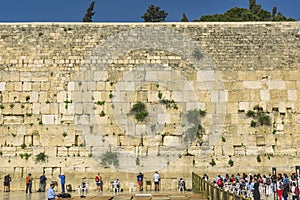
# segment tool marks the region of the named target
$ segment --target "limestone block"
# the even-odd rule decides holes
[[[286,103],[284,102],[279,102],[279,108],[278,108],[280,113],[286,113]]]
[[[75,82],[68,82],[68,91],[74,91],[75,89]]]
[[[163,145],[166,146],[180,146],[182,145],[181,138],[182,137],[169,136],[165,136],[164,138]]]
[[[270,99],[270,94],[269,90],[260,90],[260,100],[263,101],[269,101]]]
[[[297,90],[289,90],[287,91],[288,93],[288,100],[291,101],[297,101],[297,95],[298,97]]]
[[[156,82],[158,81],[158,72],[156,71],[149,71],[146,73],[145,80],[145,81],[149,81]]]
[[[36,102],[34,103],[38,102],[39,98],[39,92],[31,92],[30,94],[30,98],[29,102]]]
[[[157,77],[158,81],[172,81],[172,72],[170,71],[157,71]]]
[[[106,71],[95,71],[94,73],[93,80],[96,81],[104,81],[108,80],[108,72]]]
[[[39,92],[39,102],[45,102],[49,101],[48,98],[48,93],[46,92]]]
[[[35,91],[40,91],[41,85],[41,83],[39,82],[32,82],[32,90]]]
[[[57,93],[57,102],[64,102],[67,98],[67,92],[63,91],[61,91]],[[74,97],[74,99],[78,99],[76,98]]]
[[[42,120],[43,124],[59,124],[58,117],[57,115],[42,115]]]
[[[4,116],[3,119],[3,123],[6,124],[22,124],[24,122],[24,118],[23,116],[19,116],[15,115],[11,116],[7,115],[9,116]]]
[[[75,122],[73,123],[77,124],[88,125],[90,121],[90,116],[88,115],[82,115],[80,116],[75,116]]]
[[[214,81],[216,80],[216,76],[215,71],[211,70],[204,70],[202,71],[198,71],[197,74],[197,81]]]
[[[261,89],[262,87],[262,83],[259,81],[243,81],[243,87],[249,89]]]
[[[260,90],[251,90],[250,93],[250,100],[249,101],[255,102],[259,102],[260,100]],[[271,96],[270,99],[272,99]]]
[[[238,110],[244,111],[246,112],[251,109],[249,107],[249,102],[239,102],[238,105]]]
[[[41,104],[39,103],[33,103],[32,106],[32,114],[40,114]]]
[[[6,91],[6,82],[0,82],[0,90],[1,92]]]
[[[219,101],[222,102],[227,102],[228,100],[228,91],[219,91]]]
[[[50,112],[50,104],[45,103],[41,103],[40,106],[40,110],[41,114],[49,114]]]
[[[270,81],[266,84],[268,84],[269,89],[273,90],[274,89],[282,90],[286,89],[285,86],[285,81],[275,80],[277,81],[273,80],[275,81]]]
[[[32,86],[31,88],[32,83],[30,82],[23,82],[23,86],[22,84],[23,88],[22,87],[23,91],[31,91]]]
[[[20,80],[24,81],[25,82],[33,81],[31,80],[32,76],[32,73],[30,72],[20,72]]]
[[[9,91],[13,91],[14,90],[14,86],[13,82],[7,82],[6,85],[6,90]]]
[[[22,82],[13,82],[13,90],[16,91],[22,91]]]
[[[49,91],[51,86],[50,83],[51,82],[42,82],[41,85],[41,91]]]

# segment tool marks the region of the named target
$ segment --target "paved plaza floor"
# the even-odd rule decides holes
[[[155,192],[153,191],[141,193],[136,192],[130,193],[123,192],[118,194],[115,194],[111,192],[101,192],[89,191],[86,197],[84,198],[78,195],[76,191],[70,193],[72,197],[70,198],[65,198],[65,200],[78,200],[82,199],[93,200],[146,200],[198,200],[205,200],[201,194],[194,194],[190,192],[180,193],[177,191],[165,191]],[[35,192],[28,194],[25,193],[25,191],[18,191],[4,192],[0,191],[0,200],[47,200],[46,192]]]

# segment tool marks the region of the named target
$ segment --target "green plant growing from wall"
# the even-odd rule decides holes
[[[162,95],[163,95],[160,90],[158,93],[158,98],[161,99],[162,99]]]
[[[234,161],[231,159],[228,161],[228,165],[231,167],[234,165]]]
[[[41,152],[35,156],[35,161],[36,163],[40,162],[43,163],[47,162],[48,156],[43,152]]]
[[[106,151],[101,157],[101,164],[105,166],[109,165],[113,165],[115,167],[119,167],[119,165],[118,154],[116,152]]]
[[[92,157],[93,155],[94,154],[90,153],[89,152],[88,157]]]
[[[105,103],[105,101],[97,101],[96,104],[99,105],[104,105]]]
[[[100,114],[99,115],[100,117],[104,117],[106,115],[104,111],[102,110]]]
[[[222,142],[224,142],[225,144],[226,140],[222,135]]]
[[[196,138],[198,139],[198,142],[201,142],[203,134],[202,131],[203,131],[203,127],[201,124],[201,118],[205,116],[206,115],[206,111],[198,110],[199,109],[195,109],[187,111],[185,117],[187,120],[188,124],[188,128],[186,132],[186,136],[185,140],[191,142]]]
[[[109,97],[111,100],[114,96],[112,93],[109,93]]]
[[[10,109],[13,109],[14,108],[14,104],[12,103],[9,105]]]
[[[257,162],[260,163],[261,161],[261,159],[260,155],[257,155]]]
[[[146,106],[145,104],[141,102],[136,102],[138,103],[135,103],[131,109],[130,114],[135,116],[133,117],[139,122],[144,122],[146,118],[149,114],[147,110],[146,111]]]
[[[216,165],[216,163],[214,159],[212,158],[211,162],[209,163],[212,167]]]
[[[164,105],[165,105],[167,109],[172,108],[176,110],[178,109],[178,107],[176,103],[172,98],[172,100],[164,99],[160,99],[159,102]]]
[[[254,128],[258,126],[270,126],[271,124],[271,120],[268,112],[264,112],[262,107],[258,106],[254,106],[253,110],[248,110],[246,113],[246,117],[251,118],[253,119],[250,124],[251,125],[249,126]]]
[[[72,101],[72,100],[65,99],[67,100],[64,101],[65,105],[65,109],[68,109],[68,104],[73,102]]]
[[[21,143],[21,148],[24,149],[28,146],[24,143],[22,145]]]
[[[136,165],[139,166],[140,164],[140,158],[138,156],[136,159]]]
[[[27,161],[31,155],[32,154],[25,153],[24,154],[20,154],[21,159],[23,159],[23,158]]]
[[[5,108],[3,104],[0,104],[0,109],[4,109]]]
[[[68,135],[67,132],[63,132],[62,135],[64,137],[66,137]]]

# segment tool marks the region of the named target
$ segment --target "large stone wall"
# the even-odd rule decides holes
[[[191,172],[206,173],[213,175],[217,173],[254,172],[267,173],[274,166],[280,171],[289,173],[294,171],[294,166],[300,164],[298,157],[299,146],[300,110],[299,100],[300,77],[299,68],[300,26],[298,22],[272,23],[156,23],[88,24],[58,23],[0,24],[0,95],[1,99],[0,120],[0,141],[1,163],[0,174],[2,178],[8,173],[13,174],[14,188],[21,189],[26,175],[30,171],[37,179],[44,170],[50,180],[57,180],[57,176],[61,171],[68,175],[67,182],[77,185],[82,177],[87,177],[92,185],[94,175],[100,171],[108,188],[112,178],[120,177],[124,187],[135,181],[136,173],[140,171],[145,173],[146,179],[151,180],[153,172],[158,170],[163,178],[162,187],[167,189],[176,188],[176,181],[181,176],[190,180]],[[194,109],[206,111],[206,115],[201,117],[201,129],[199,134],[190,134],[192,125],[185,117]],[[248,110],[254,110],[258,106],[270,119],[272,124],[253,127],[253,118],[245,116]],[[144,122],[138,122],[130,112],[136,102],[145,103],[149,115]],[[102,160],[117,155],[118,166],[104,165]],[[47,162],[36,162],[36,155],[42,152],[48,156]],[[229,165],[228,160],[233,160],[233,166]],[[217,164],[213,167],[212,160]]]

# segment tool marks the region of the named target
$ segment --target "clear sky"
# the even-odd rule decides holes
[[[94,0],[95,2],[94,12],[96,12],[93,18],[93,22],[140,22],[144,21],[141,17],[146,11],[149,5],[152,4],[159,7],[167,12],[168,16],[166,20],[170,22],[175,21],[180,21],[184,12],[190,21],[201,18],[199,16],[210,14],[219,14],[223,13],[229,9],[235,7],[239,7],[248,8],[248,0]],[[84,15],[92,0],[1,0],[0,13],[0,22],[81,22]],[[285,16],[294,18],[300,21],[300,0],[257,0],[257,4],[261,4],[262,8],[271,12],[273,7],[277,6],[277,11],[281,12]]]

